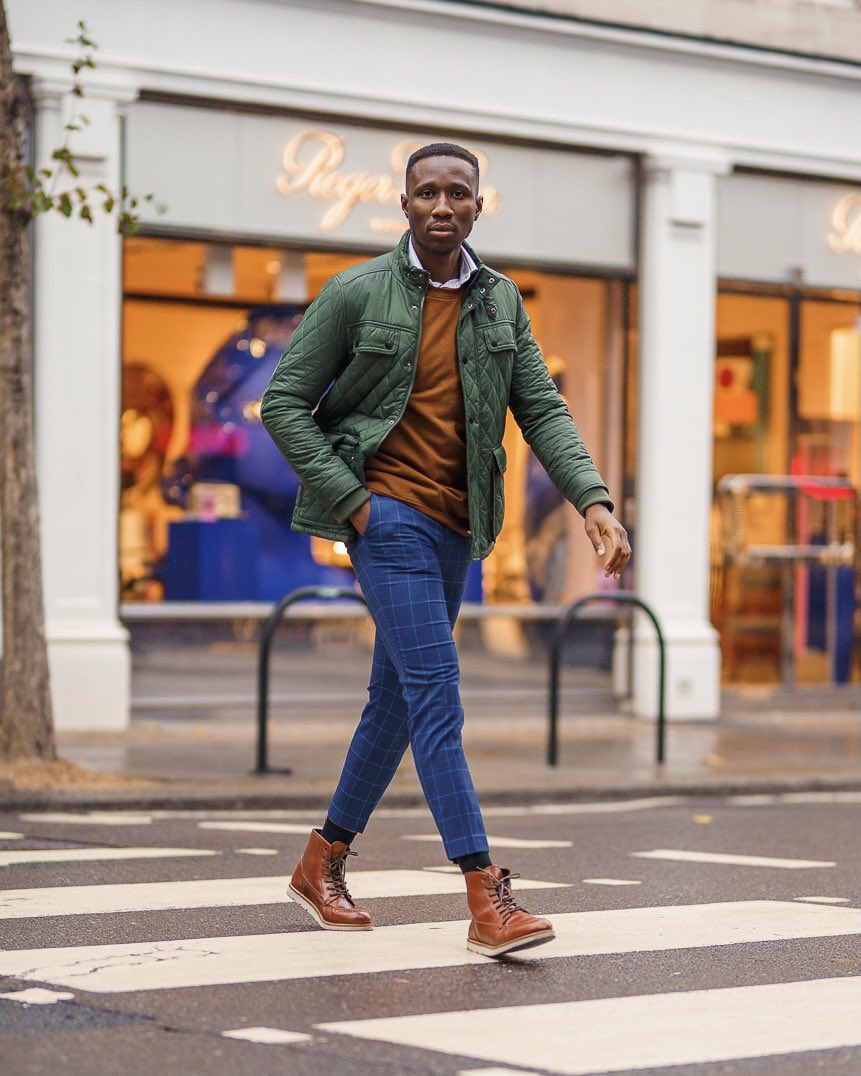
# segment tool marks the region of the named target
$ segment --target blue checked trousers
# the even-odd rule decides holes
[[[377,630],[367,702],[354,735],[327,815],[344,829],[361,832],[392,779],[407,748],[411,746],[422,788],[450,859],[489,849],[479,805],[462,747],[463,710],[459,693],[459,664],[452,631],[462,601],[470,559],[470,540],[395,499],[372,493],[367,531],[349,545],[351,559]]]

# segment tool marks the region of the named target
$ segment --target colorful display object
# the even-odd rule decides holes
[[[291,533],[290,524],[299,481],[260,422],[260,401],[277,363],[303,314],[304,307],[288,304],[274,304],[251,309],[243,329],[228,339],[218,350],[201,375],[193,391],[192,418],[187,453],[175,463],[165,480],[165,498],[190,510],[193,487],[225,482],[239,489],[240,518],[250,525],[231,529],[230,555],[218,559],[198,533],[200,526],[219,527],[218,500],[209,490],[193,499],[208,508],[172,525],[166,560],[167,599],[202,600],[276,600],[300,585],[350,585],[353,578],[351,571],[315,561],[307,536]],[[252,562],[239,571],[228,563],[231,556]],[[196,558],[205,554],[208,563],[201,565]],[[187,541],[182,529],[190,529]]]

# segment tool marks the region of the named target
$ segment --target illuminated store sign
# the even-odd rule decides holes
[[[861,192],[857,187],[828,181],[740,172],[718,178],[718,265],[721,278],[771,283],[790,283],[823,288],[861,289]]]
[[[128,107],[125,125],[126,182],[135,189],[156,191],[169,210],[159,218],[145,206],[142,225],[188,233],[207,234],[308,246],[367,251],[388,249],[407,226],[399,204],[407,159],[413,150],[432,141],[450,140],[464,144],[479,158],[484,208],[473,238],[481,257],[629,272],[635,268],[635,166],[633,157],[499,143],[451,132],[382,128],[356,122],[309,123],[307,119],[138,101]]]
[[[861,193],[851,193],[840,199],[834,209],[831,221],[833,230],[828,237],[828,244],[831,250],[837,253],[844,253],[849,252],[861,255]]]
[[[372,231],[386,233],[394,231],[399,235],[404,229],[404,218],[399,206],[407,160],[412,153],[422,145],[421,141],[398,141],[390,155],[391,173],[376,174],[360,171],[340,171],[346,156],[345,139],[327,130],[308,130],[294,136],[285,147],[282,160],[283,171],[275,183],[280,194],[291,197],[304,194],[331,203],[320,218],[320,228],[326,232],[335,231],[344,223],[359,203],[371,203],[384,207],[396,207],[396,212],[390,217],[372,217],[369,224]],[[491,215],[498,211],[501,201],[499,194],[493,186],[483,185],[484,214]],[[479,150],[474,152],[479,161],[480,174],[484,177],[489,167],[488,156]]]

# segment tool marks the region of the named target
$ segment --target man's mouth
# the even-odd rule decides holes
[[[434,225],[429,228],[429,232],[436,233],[450,234],[454,232],[453,226],[447,225]]]

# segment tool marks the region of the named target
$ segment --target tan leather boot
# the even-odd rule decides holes
[[[330,930],[372,930],[372,921],[369,913],[355,906],[346,885],[345,874],[347,856],[358,855],[340,841],[329,845],[318,832],[314,829],[289,885],[289,889],[295,899],[315,920],[322,928]]]
[[[468,933],[467,948],[471,951],[496,958],[505,953],[538,945],[553,940],[555,935],[552,925],[547,920],[533,916],[517,904],[511,893],[511,879],[520,876],[503,867],[492,866],[466,873],[467,897],[472,918]]]

